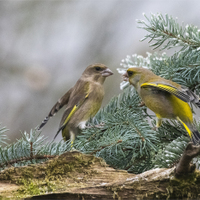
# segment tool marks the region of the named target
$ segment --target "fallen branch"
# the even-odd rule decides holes
[[[35,199],[94,199],[131,199],[163,199],[198,198],[200,183],[200,172],[195,170],[195,176],[187,180],[175,178],[174,168],[167,169],[165,168],[151,170],[137,175],[128,173],[124,170],[117,170],[110,167],[100,158],[97,158],[91,155],[87,155],[77,152],[68,152],[55,158],[40,164],[36,164],[22,167],[12,167],[0,172],[0,196],[12,199],[14,198]]]

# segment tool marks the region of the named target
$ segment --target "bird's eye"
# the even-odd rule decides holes
[[[95,67],[96,71],[100,71],[102,69],[99,67]]]
[[[127,71],[128,75],[128,76],[132,76],[133,74],[133,72],[132,71]]]

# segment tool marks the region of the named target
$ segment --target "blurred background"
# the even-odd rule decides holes
[[[146,52],[153,52],[146,41],[142,42],[138,41],[147,33],[144,30],[137,28],[136,19],[144,19],[143,13],[150,17],[150,13],[157,13],[168,14],[178,18],[178,23],[193,24],[200,27],[200,0],[194,0],[117,0],[51,0],[47,1],[43,0],[38,1],[30,0],[23,1],[19,0],[14,1],[2,0],[0,2],[0,114],[0,120],[1,124],[9,129],[7,133],[11,141],[21,137],[20,131],[29,131],[39,125],[44,118],[58,99],[74,85],[86,67],[91,64],[99,62],[105,64],[114,72],[114,76],[107,78],[105,85],[105,90],[106,94],[102,106],[106,105],[112,97],[120,93],[119,85],[121,81],[121,77],[116,70],[120,65],[121,60],[130,55],[137,53],[146,56]],[[43,129],[42,134],[49,136],[48,139],[52,140],[58,128],[63,111],[62,109],[55,117],[51,119]],[[58,142],[61,138],[61,133],[56,139]]]

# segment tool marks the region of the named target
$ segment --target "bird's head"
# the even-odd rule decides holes
[[[137,86],[136,85],[139,81],[141,77],[143,74],[143,70],[144,68],[139,67],[141,68],[133,67],[135,68],[130,68],[125,72],[127,73],[123,74],[123,80],[125,81],[129,81],[131,85],[132,84],[133,86]]]
[[[98,82],[103,83],[106,77],[113,75],[113,72],[107,67],[103,64],[97,63],[92,65],[91,65],[87,67],[83,73],[83,76],[92,78],[93,81],[97,81]]]
[[[153,72],[148,69],[141,67],[132,67],[134,68],[130,68],[125,72],[127,73],[123,74],[123,80],[125,81],[129,81],[131,85],[135,86],[137,90],[137,88],[138,86],[143,83],[156,76]]]

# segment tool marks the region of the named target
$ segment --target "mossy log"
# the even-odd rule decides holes
[[[174,199],[191,198],[196,199],[200,198],[200,172],[196,170],[192,173],[185,176],[175,177],[175,168],[166,169],[164,168],[151,170],[138,175],[128,173],[123,170],[117,170],[110,167],[100,158],[97,158],[91,155],[86,155],[79,152],[68,152],[55,158],[40,164],[35,164],[22,167],[11,167],[1,172],[0,173],[0,199],[8,198],[13,199],[84,199]]]

